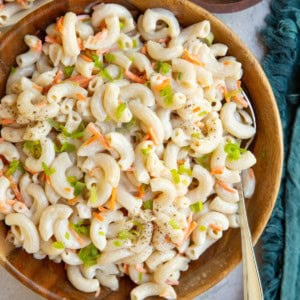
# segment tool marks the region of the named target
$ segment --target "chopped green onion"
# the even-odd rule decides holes
[[[182,72],[178,72],[177,77],[178,80],[181,80],[182,78]]]
[[[247,150],[243,148],[239,148],[241,147],[236,143],[234,143],[228,142],[224,147],[224,149],[227,154],[228,159],[231,160],[236,160],[240,159],[241,155],[242,154],[246,152],[247,152]]]
[[[238,89],[229,91],[224,94],[225,99],[226,101],[230,101],[232,97],[237,96],[241,94],[242,90],[241,88]]]
[[[105,236],[105,232],[101,231],[100,231],[97,233],[101,236]]]
[[[180,177],[177,170],[175,169],[173,169],[169,172],[171,172],[172,177],[175,184],[179,184],[180,182]]]
[[[114,55],[111,53],[107,53],[105,56],[105,60],[109,63],[113,63],[115,60],[115,55]]]
[[[125,123],[121,126],[127,131],[128,131],[135,127],[136,125],[136,120],[133,116],[132,119],[127,123]]]
[[[187,180],[185,179],[183,179],[182,182],[184,185],[188,185],[189,184]]]
[[[78,181],[76,176],[69,176],[68,175],[67,180],[69,183],[74,189],[74,195],[75,197],[79,195],[85,190],[86,186],[86,184],[84,182]]]
[[[81,123],[76,130],[71,133],[68,133],[68,137],[70,137],[72,139],[79,139],[83,137],[84,135],[84,133],[85,127],[83,123]]]
[[[124,240],[129,239],[133,239],[137,236],[135,235],[129,231],[127,230],[123,230],[119,232],[117,236],[118,236],[119,239]]]
[[[132,46],[133,48],[137,48],[138,46],[137,40],[135,39],[133,39],[132,42]]]
[[[110,81],[113,81],[113,79],[108,70],[106,69],[108,68],[105,68],[101,69],[99,74],[104,78]]]
[[[175,230],[180,230],[181,228],[180,227],[174,219],[170,219],[169,221],[169,225]]]
[[[84,224],[84,222],[82,221],[78,221],[80,222],[74,223],[70,222],[70,226],[73,230],[79,234],[87,236],[89,235],[90,227],[88,224]]]
[[[190,209],[195,213],[202,211],[204,209],[203,202],[201,201],[197,201],[199,202],[196,202],[190,205]]]
[[[16,67],[11,67],[10,75],[12,75],[16,73],[17,69]]]
[[[143,202],[143,209],[146,209],[144,210],[148,209],[152,210],[153,208],[153,200],[149,199],[151,200],[147,200]]]
[[[62,144],[60,148],[55,144],[54,147],[55,145],[55,150],[57,153],[66,152],[73,152],[77,149],[76,148],[73,144],[66,142],[62,143]]]
[[[61,250],[65,248],[64,244],[61,242],[55,241],[57,242],[54,242],[52,243],[52,247],[56,249]]]
[[[70,233],[68,232],[65,233],[65,237],[68,241],[70,238]]]
[[[56,171],[54,168],[50,168],[46,163],[42,162],[42,167],[44,171],[45,175],[49,176],[53,175]]]
[[[205,232],[207,229],[207,227],[203,225],[200,225],[199,227],[199,231]]]
[[[193,133],[192,133],[191,137],[194,138],[199,139],[201,136],[199,132],[195,132]]]
[[[64,67],[63,71],[65,78],[70,78],[74,70],[74,66],[67,66],[65,67]]]
[[[203,111],[197,114],[199,115],[197,116],[202,117],[208,114],[208,112],[207,111]]]
[[[90,190],[89,202],[90,201],[92,203],[96,203],[98,200],[97,194],[97,190],[96,186],[92,186]]]
[[[189,176],[192,176],[192,170],[187,168],[185,168],[183,164],[181,164],[178,169],[178,173],[181,175],[186,174]]]
[[[125,46],[123,40],[119,39],[117,42],[121,50],[124,50],[125,48]]]
[[[41,150],[41,146],[40,141],[25,141],[23,145],[24,149],[25,149],[36,159],[40,158],[42,149]]]
[[[144,273],[140,272],[138,274],[138,280],[139,284],[142,284],[143,282],[143,274]]]
[[[160,90],[160,96],[164,98],[164,102],[166,106],[171,106],[173,103],[173,93],[171,85],[165,87]]]
[[[6,172],[5,173],[6,175],[10,175],[14,174],[17,170],[23,171],[23,167],[21,162],[17,160],[12,160],[14,161],[11,161]]]
[[[80,250],[78,254],[79,258],[81,259],[85,266],[89,267],[94,265],[97,264],[97,258],[98,258],[100,254],[98,249],[96,248],[94,244],[91,243],[91,244],[81,249]]]
[[[113,245],[116,247],[121,247],[122,245],[122,241],[116,240],[113,242]]]
[[[196,158],[196,162],[203,167],[207,169],[209,168],[210,159],[210,155],[208,154],[203,155],[202,157]]]
[[[117,106],[116,111],[116,116],[117,120],[120,120],[121,119],[124,112],[126,108],[127,107],[125,102],[121,103]]]
[[[102,67],[102,62],[100,60],[99,56],[95,54],[93,54],[92,57],[93,63],[94,61],[94,66],[99,69],[103,68]]]
[[[214,34],[211,32],[202,40],[209,46],[211,46],[213,42],[214,38]]]
[[[156,71],[159,72],[164,75],[169,73],[171,69],[171,65],[167,63],[160,61],[158,61],[155,66]]]
[[[141,149],[141,153],[146,156],[147,155],[149,154],[152,149],[149,145],[147,148],[143,148]]]
[[[123,24],[125,23],[120,21],[119,23],[120,29],[120,30],[124,29],[125,24]]]
[[[57,131],[61,131],[65,130],[65,127],[63,125],[56,121],[52,119],[49,119],[47,120],[50,125]]]

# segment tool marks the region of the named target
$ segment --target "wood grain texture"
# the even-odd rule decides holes
[[[250,7],[262,1],[260,0],[190,0],[193,2],[210,11],[210,12],[217,13],[230,13],[240,11]]]
[[[189,2],[182,0],[166,0],[139,1],[137,0],[121,1],[103,1],[107,2],[115,2],[125,5],[136,14],[143,11],[149,7],[163,7],[173,11],[184,27],[207,18],[211,23],[216,41],[223,42],[229,46],[230,54],[234,56],[243,64],[244,72],[243,82],[248,91],[256,112],[258,131],[252,148],[258,160],[254,169],[257,177],[257,184],[256,191],[252,199],[247,202],[248,216],[254,244],[258,240],[269,218],[275,202],[280,182],[283,157],[283,146],[280,120],[275,100],[270,86],[263,71],[254,57],[236,35],[220,21],[203,9]],[[93,294],[84,294],[74,289],[67,280],[63,267],[47,260],[39,261],[19,249],[13,249],[5,240],[7,229],[1,222],[0,227],[0,263],[11,273],[29,287],[48,299],[83,299],[90,300],[95,299]],[[214,285],[227,275],[241,261],[240,231],[236,229],[227,231],[222,239],[205,252],[198,261],[191,263],[189,270],[182,273],[180,284],[176,289],[179,299],[191,299],[197,295],[202,293]],[[91,2],[87,0],[61,0],[47,5],[27,17],[10,30],[7,34],[0,38],[0,96],[4,95],[6,79],[10,71],[11,66],[15,64],[15,57],[26,50],[23,40],[24,35],[28,33],[42,35],[43,29],[66,11],[71,10],[77,13],[82,12],[84,7]],[[122,279],[119,291],[114,293],[104,288],[97,299],[118,300],[129,299],[129,293],[134,285],[129,279]]]

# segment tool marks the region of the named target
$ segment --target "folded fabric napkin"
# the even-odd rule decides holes
[[[272,0],[271,5],[271,14],[266,18],[267,28],[261,33],[268,49],[263,65],[265,71],[273,88],[279,109],[283,128],[285,152],[284,167],[281,186],[275,208],[263,235],[263,261],[261,271],[263,286],[266,300],[273,299],[295,300],[300,298],[300,178],[300,60],[300,0]]]

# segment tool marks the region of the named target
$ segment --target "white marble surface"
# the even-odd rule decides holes
[[[260,62],[263,56],[264,50],[258,34],[259,30],[264,27],[264,18],[269,11],[269,0],[261,0],[263,1],[253,7],[238,13],[226,14],[218,14],[217,17],[224,21],[230,28],[236,32],[247,45]],[[243,298],[242,291],[242,269],[239,265],[233,272],[218,284],[204,294],[196,298],[195,300],[240,300]],[[32,300],[41,300],[43,299],[25,287],[15,279],[2,268],[0,268],[0,300],[17,300],[21,299]]]

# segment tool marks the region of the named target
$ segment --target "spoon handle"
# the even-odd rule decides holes
[[[250,231],[249,226],[245,204],[244,194],[243,193],[242,184],[238,182],[237,186],[239,194],[240,202],[240,210],[241,232],[242,253],[243,269],[243,278],[244,296],[244,300],[263,300],[264,298],[259,274],[252,242],[252,239]]]

